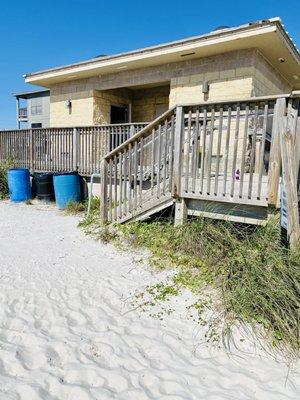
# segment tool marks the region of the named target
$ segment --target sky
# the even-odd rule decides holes
[[[15,100],[11,93],[26,90],[32,90],[37,88],[24,83],[23,74],[83,60],[102,54],[108,55],[209,32],[221,25],[234,26],[253,21],[279,16],[282,20],[286,29],[300,49],[300,0],[267,0],[237,1],[228,0],[200,1],[190,0],[186,1],[168,0],[135,1],[91,0],[8,0],[1,2],[0,23],[0,129],[16,128],[16,115]]]

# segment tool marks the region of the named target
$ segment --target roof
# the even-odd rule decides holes
[[[222,28],[209,33],[184,39],[109,56],[97,57],[76,63],[30,73],[24,75],[26,82],[48,87],[56,83],[83,78],[129,70],[179,61],[211,56],[235,50],[250,48],[258,48],[269,61],[289,82],[293,82],[296,90],[300,88],[300,53],[286,31],[279,18],[273,18],[230,28]],[[283,59],[283,62],[278,59]]]
[[[32,96],[32,95],[36,95],[49,93],[50,95],[50,91],[46,89],[41,89],[39,90],[27,91],[15,93],[13,93],[11,94],[15,97],[23,98],[25,99]]]

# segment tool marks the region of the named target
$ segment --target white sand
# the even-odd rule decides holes
[[[265,400],[300,399],[300,375],[294,366],[286,380],[288,368],[268,356],[255,353],[237,352],[229,358],[224,350],[212,349],[203,342],[203,333],[197,324],[187,320],[186,306],[189,295],[181,296],[176,303],[176,311],[162,321],[152,318],[136,310],[130,311],[130,293],[158,280],[149,267],[133,263],[131,254],[122,254],[109,245],[103,245],[86,236],[76,227],[78,219],[61,215],[55,210],[40,206],[17,205],[1,202],[0,207],[0,252],[1,256],[0,277],[0,400],[19,399],[30,400],[43,399],[47,400],[128,399],[132,400],[155,399],[177,400],[182,399],[230,400],[257,399]]]

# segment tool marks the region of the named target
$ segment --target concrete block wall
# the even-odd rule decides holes
[[[170,88],[167,84],[167,86],[162,86],[137,90],[132,90],[132,122],[150,122],[169,108],[169,98]]]
[[[178,104],[230,99],[247,98],[247,97],[280,93],[289,91],[289,86],[274,68],[270,66],[257,49],[247,49],[199,59],[195,59],[139,69],[119,72],[53,85],[51,89],[50,122],[51,126],[89,125],[109,122],[109,110],[111,101],[122,104],[131,100],[132,102],[133,121],[148,121],[154,118],[155,110],[159,104],[172,106]],[[157,88],[145,89],[128,94],[139,85],[159,85],[164,86],[170,85],[169,100],[166,93],[160,94]],[[203,81],[208,81],[210,86],[209,93],[205,96],[202,92]],[[64,106],[67,100],[72,100],[72,108],[71,112]],[[121,92],[111,91],[111,89],[123,88]],[[110,93],[105,92],[110,89]]]
[[[276,94],[283,93],[289,93],[292,91],[292,87],[289,84],[269,63],[263,56],[259,51],[256,51],[256,55],[254,59],[253,89],[253,96],[260,96]]]
[[[119,89],[105,91],[94,90],[94,101],[93,120],[93,124],[110,124],[110,111],[111,105],[122,105],[126,106],[131,104],[131,95],[130,90],[125,88],[123,89]]]
[[[110,124],[110,109],[111,105],[122,105],[127,106],[131,105],[132,114],[131,117],[131,122],[147,122],[151,121],[156,117],[156,113],[160,106],[164,106],[164,110],[168,109],[169,105],[169,94],[170,90],[169,86],[160,86],[152,88],[138,89],[133,90],[124,88],[101,91],[96,90],[94,93],[94,124]]]
[[[67,93],[56,93],[59,91],[51,88],[50,95],[50,127],[68,127],[73,126],[94,125],[94,94],[92,90],[76,92],[78,91],[71,92],[67,89]],[[69,99],[72,105],[71,108],[66,107],[66,103]]]
[[[183,104],[219,100],[246,98],[257,96],[269,95],[289,92],[291,89],[288,84],[275,69],[271,67],[258,50],[254,49],[252,50],[223,54],[222,58],[216,57],[212,59],[208,58],[206,63],[199,67],[197,73],[171,79],[170,102],[170,107],[176,104]],[[209,90],[208,94],[202,93],[202,85],[206,80],[209,84]]]

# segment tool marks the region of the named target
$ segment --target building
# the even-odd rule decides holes
[[[229,218],[233,221],[258,224],[264,223],[268,215],[268,206],[278,206],[281,168],[284,164],[284,179],[288,173],[294,189],[289,188],[289,198],[296,197],[296,172],[299,166],[300,88],[300,54],[278,17],[232,28],[222,27],[204,35],[111,56],[101,56],[82,62],[25,75],[25,82],[50,89],[50,127],[55,128],[34,130],[28,136],[28,131],[3,131],[0,136],[0,160],[7,160],[12,155],[18,166],[28,167],[33,171],[77,171],[88,178],[92,174],[101,172],[101,218],[103,222],[112,221],[124,222],[131,219],[143,219],[168,208],[175,211],[175,221],[182,221],[188,216],[204,215],[213,218]]]
[[[14,93],[13,95],[16,99],[16,108],[17,124],[19,130],[24,123],[30,128],[44,128],[49,127],[50,123],[50,90],[37,90],[28,92]]]
[[[25,81],[31,84],[39,85],[50,90],[50,127],[93,125],[132,122],[149,122],[174,105],[231,99],[241,99],[257,96],[287,93],[300,88],[300,55],[293,42],[285,30],[279,18],[272,18],[232,28],[221,27],[207,34],[147,48],[109,56],[102,56],[73,64],[26,74]]]

